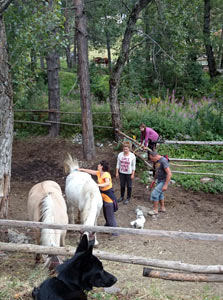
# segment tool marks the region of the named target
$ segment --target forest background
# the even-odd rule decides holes
[[[17,123],[16,120],[37,121],[42,122],[50,121],[83,124],[83,103],[81,103],[80,68],[78,61],[78,45],[77,4],[84,5],[84,15],[86,19],[86,35],[88,42],[88,56],[91,112],[93,113],[93,125],[102,126],[115,126],[110,114],[103,114],[112,110],[111,87],[115,79],[114,75],[121,60],[123,64],[117,86],[118,112],[120,116],[119,127],[129,135],[139,139],[139,124],[143,122],[157,131],[164,139],[181,140],[201,140],[206,141],[223,140],[223,82],[222,78],[223,60],[223,38],[222,1],[201,0],[127,1],[68,1],[51,0],[47,1],[14,0],[4,13],[4,18],[8,48],[10,69],[12,76],[13,98],[13,107],[15,114],[14,131],[17,137],[26,137],[32,135],[46,135],[50,129],[45,126]],[[172,157],[203,159],[222,159],[223,155],[222,147],[216,146],[171,146],[161,145],[159,151]],[[214,181],[204,185],[200,183],[201,176],[184,176],[178,175],[175,179],[185,187],[213,192],[223,192],[223,179],[216,177]],[[142,5],[132,33],[131,43],[127,53],[125,53],[125,39],[134,8],[138,3]],[[93,130],[94,140],[102,142],[113,139],[113,130],[98,127]],[[81,127],[57,125],[55,133],[67,138],[81,132]],[[41,112],[29,113],[20,110],[43,110],[56,109],[68,114],[57,114],[56,119],[50,114]],[[214,165],[201,164],[198,171],[222,172],[222,168]],[[49,72],[54,70],[53,76],[50,80]],[[98,63],[97,57],[103,59]],[[144,174],[141,179],[146,181]]]

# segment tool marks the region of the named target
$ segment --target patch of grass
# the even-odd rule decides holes
[[[19,294],[24,295],[24,293],[31,294],[31,292],[34,286],[38,286],[41,282],[47,278],[48,274],[46,270],[42,268],[37,268],[33,269],[29,272],[27,277],[27,273],[22,267],[22,269],[18,269],[15,273],[15,275],[11,275],[6,273],[4,275],[0,276],[0,299],[4,300],[19,299],[23,299],[21,295]]]

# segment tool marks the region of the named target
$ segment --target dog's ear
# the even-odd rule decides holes
[[[38,288],[34,287],[33,291],[32,292],[32,298],[35,300],[37,299],[38,293]]]
[[[88,250],[89,245],[88,241],[88,237],[87,234],[83,234],[83,235],[79,244],[76,250],[75,254],[77,254],[79,252],[84,252]]]

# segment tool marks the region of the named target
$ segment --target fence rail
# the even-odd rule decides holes
[[[62,125],[75,126],[80,127],[83,125],[81,124],[70,123],[64,122],[59,122],[46,120],[45,122],[32,121],[20,120],[14,120],[14,123],[20,123],[35,124],[49,126],[51,126],[51,124],[58,124]],[[113,127],[105,126],[101,126],[93,125],[93,128],[98,128],[113,129]]]
[[[195,145],[216,145],[214,146],[219,145],[223,145],[223,141],[183,141],[169,140],[165,140],[164,144],[174,144]]]
[[[14,112],[21,112],[38,113],[49,113],[66,114],[81,114],[81,112],[65,112],[59,111],[55,109],[51,109],[39,110],[37,109],[33,110],[17,109],[18,110],[14,110]],[[106,112],[92,112],[92,114],[116,114],[118,113]]]
[[[112,233],[142,235],[150,236],[160,238],[184,239],[189,240],[210,241],[223,242],[223,234],[198,233],[192,232],[173,231],[155,230],[142,229],[138,230],[139,229],[125,228],[119,227],[95,226],[91,226],[72,224],[65,225],[57,224],[45,224],[40,222],[22,221],[16,220],[0,219],[0,226],[13,227],[39,228],[41,229],[44,228],[70,230],[81,232],[87,231],[94,232]]]
[[[139,265],[156,267],[176,270],[181,271],[212,274],[215,273],[223,273],[223,265],[197,265],[184,263],[180,261],[171,261],[147,258],[139,256],[127,255],[117,254],[101,251],[94,248],[94,254],[99,258],[105,260],[114,261],[124,263],[129,263]],[[18,244],[6,243],[0,242],[0,250],[3,251],[17,252],[41,254],[54,255],[71,256],[75,253],[75,248],[70,246],[62,247],[49,247],[37,245],[29,244]]]
[[[161,270],[154,270],[150,268],[144,268],[142,276],[170,280],[213,282],[219,282],[223,281],[223,265],[197,265],[184,263],[180,261],[175,261],[152,259],[139,256],[117,254],[113,253],[110,253],[94,249],[94,254],[100,259],[125,263],[161,268]],[[64,229],[85,232],[83,231],[106,232],[115,232],[123,234],[142,234],[152,236],[170,238],[180,238],[207,241],[214,241],[223,242],[223,234],[194,233],[188,232],[165,231],[159,230],[143,230],[124,228],[116,228],[100,226],[69,225],[49,224],[45,224],[40,222],[36,222],[12,220],[6,220],[0,219],[0,226],[12,227],[41,228],[45,228]],[[0,251],[18,252],[25,253],[35,253],[51,255],[55,255],[72,256],[75,251],[74,247],[49,247],[30,244],[17,244],[0,242]],[[181,272],[179,273],[167,270],[169,269]]]

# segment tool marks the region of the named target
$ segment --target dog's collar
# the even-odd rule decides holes
[[[77,167],[76,169],[73,169],[72,172],[74,172],[78,171]]]

